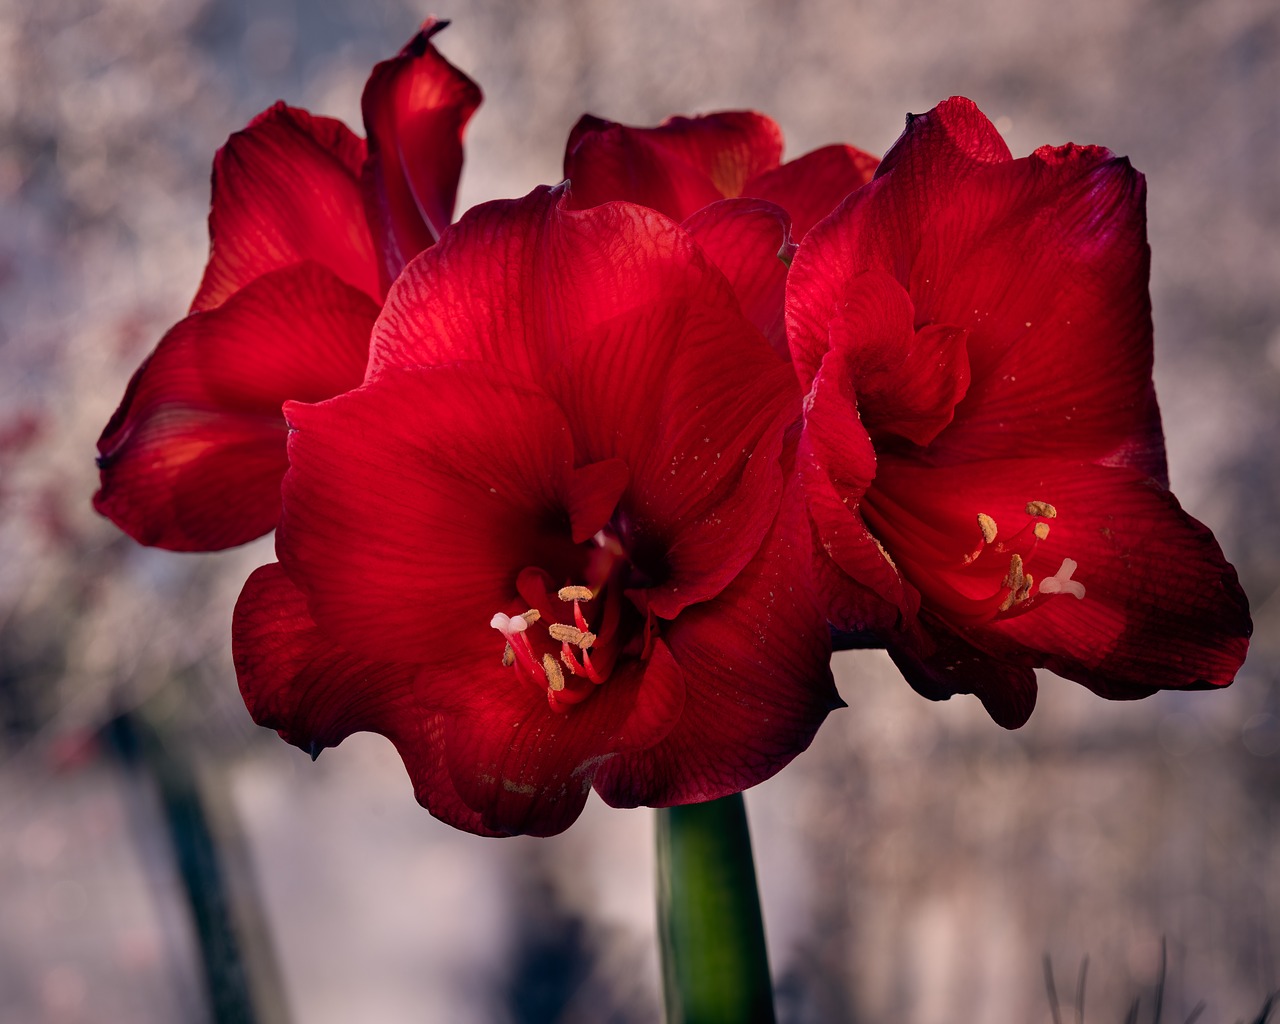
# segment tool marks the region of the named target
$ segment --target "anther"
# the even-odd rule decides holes
[[[574,585],[561,588],[557,593],[559,599],[566,602],[588,601],[593,599],[593,592],[587,587]]]
[[[1002,585],[1016,591],[1022,587],[1025,579],[1022,557],[1016,553],[1011,556],[1010,567],[1008,572],[1002,581]]]
[[[547,629],[553,639],[579,646],[583,634],[581,630],[573,626],[560,623],[552,623]]]
[[[502,663],[503,667],[511,667],[515,661],[515,652],[509,641],[505,646],[502,657]]]
[[[552,638],[584,649],[593,645],[596,639],[594,634],[566,624],[554,623],[547,628]]]
[[[1014,597],[1014,603],[1019,604],[1027,600],[1030,596],[1031,590],[1034,584],[1034,578],[1031,574],[1027,574],[1021,587],[1019,588]]]
[[[519,618],[523,619],[526,624],[532,624],[537,622],[541,619],[541,615],[539,611],[535,609],[530,609],[520,614]]]
[[[1053,505],[1047,502],[1036,500],[1027,502],[1025,509],[1027,515],[1034,516],[1039,516],[1047,518],[1055,518],[1057,515],[1057,510]]]
[[[564,689],[565,685],[564,675],[560,667],[550,654],[544,654],[542,664],[551,690],[560,691]]]
[[[985,543],[989,544],[993,542],[997,535],[997,525],[993,518],[984,513],[977,513],[977,521],[982,533]]]
[[[1046,539],[1050,532],[1048,523],[1039,522],[1034,525],[1033,532],[1037,539],[1042,540]]]

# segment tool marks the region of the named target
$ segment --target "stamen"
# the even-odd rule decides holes
[[[1046,594],[1068,593],[1080,600],[1084,599],[1086,592],[1085,587],[1079,582],[1072,579],[1072,575],[1078,567],[1078,563],[1072,559],[1066,557],[1055,575],[1040,582],[1039,593]]]
[[[567,602],[587,601],[592,600],[594,595],[590,589],[584,586],[578,586],[567,586],[560,589],[557,594],[560,600]]]
[[[563,672],[553,657],[549,654],[544,654],[542,664],[551,690],[560,691],[564,689],[565,683]]]
[[[503,667],[511,667],[515,661],[515,653],[510,641],[505,646],[502,657],[502,663]]]
[[[1025,509],[1027,515],[1034,516],[1039,516],[1047,518],[1055,518],[1057,515],[1057,510],[1053,505],[1047,502],[1036,500],[1027,502]]]
[[[532,624],[538,622],[541,618],[540,612],[535,609],[530,609],[520,614],[522,615],[518,616],[527,624]]]
[[[1042,540],[1046,539],[1050,532],[1048,523],[1039,522],[1035,524],[1033,531],[1037,539]]]
[[[985,543],[989,544],[993,542],[997,535],[997,525],[993,518],[984,513],[977,513],[977,521],[982,533]]]

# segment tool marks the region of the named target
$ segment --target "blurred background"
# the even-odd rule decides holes
[[[838,655],[842,710],[786,772],[748,794],[782,1021],[1023,1024],[1052,1019],[1041,961],[1051,962],[1065,1019],[1074,1019],[1080,965],[1088,957],[1085,1021],[1154,1020],[1159,999],[1166,1020],[1251,1021],[1280,982],[1280,370],[1280,10],[1272,0],[739,0],[441,0],[435,11],[401,0],[0,0],[0,908],[0,1019],[7,1023],[206,1021],[190,919],[170,854],[154,778],[120,740],[119,715],[142,708],[199,774],[256,919],[245,924],[261,977],[297,1022],[650,1022],[660,1015],[652,916],[652,813],[590,806],[580,823],[556,840],[483,841],[447,829],[418,808],[390,744],[362,735],[312,761],[247,720],[228,654],[231,609],[244,576],[271,556],[271,539],[213,557],[142,550],[91,511],[94,443],[140,359],[186,308],[204,267],[210,158],[226,137],[279,97],[360,128],[359,95],[371,65],[395,53],[428,12],[454,19],[437,44],[487,92],[469,133],[460,208],[558,180],[564,139],[581,112],[649,124],[671,114],[754,106],[780,121],[792,156],[835,140],[883,153],[912,112],[959,92],[977,100],[1019,156],[1044,143],[1100,143],[1128,156],[1149,177],[1157,372],[1176,494],[1219,538],[1251,598],[1257,630],[1250,658],[1233,688],[1115,705],[1048,675],[1032,723],[1015,734],[997,729],[968,697],[935,706],[914,695],[878,652]]]

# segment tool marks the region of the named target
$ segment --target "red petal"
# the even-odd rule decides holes
[[[1022,728],[1034,709],[1038,692],[1034,670],[1029,666],[1030,658],[1003,660],[978,650],[937,623],[930,622],[928,653],[921,653],[911,645],[889,643],[888,652],[910,685],[920,694],[932,700],[945,700],[956,694],[973,694],[979,697],[988,713],[997,724],[1007,729]]]
[[[368,336],[378,308],[370,299],[316,264],[300,264],[262,276],[212,311],[192,314],[169,331],[132,379],[121,405],[99,439],[101,486],[94,505],[139,542],[176,550],[215,550],[240,544],[273,529],[280,516],[280,481],[287,466],[282,403],[289,398],[314,402],[359,385],[367,355]]]
[[[662,740],[679,716],[684,702],[684,685],[681,672],[663,642],[658,642],[643,669],[638,662],[613,673],[594,695],[562,713],[551,712],[543,696],[533,693],[508,670],[497,667],[468,679],[465,691],[456,686],[460,706],[446,718],[447,757],[454,784],[464,800],[480,812],[485,826],[495,832],[549,836],[565,830],[579,815],[596,773],[622,751],[645,748]]]
[[[630,468],[631,483],[621,505],[637,548],[654,555],[646,570],[659,585],[647,592],[654,614],[664,617],[718,592],[752,555],[773,516],[781,486],[777,461],[784,430],[800,413],[794,376],[744,316],[723,276],[689,237],[659,213],[626,203],[566,212],[556,190],[539,190],[522,200],[486,205],[468,213],[446,237],[405,271],[392,290],[372,341],[371,374],[392,366],[484,359],[538,382],[557,399],[570,423],[579,460],[586,463],[621,458]]]
[[[367,656],[437,665],[476,657],[476,651],[493,648],[495,661],[501,653],[501,637],[488,627],[494,612],[512,613],[518,572],[571,545],[566,497],[570,491],[574,451],[564,414],[548,396],[496,366],[463,364],[388,373],[361,389],[317,406],[288,405],[285,413],[294,430],[289,443],[290,470],[284,482],[284,514],[276,545],[283,565],[308,596],[313,615],[341,644]]]
[[[210,259],[191,310],[212,309],[261,274],[304,260],[315,260],[372,297],[379,298],[378,269],[357,181],[364,158],[364,143],[339,122],[278,103],[228,139],[214,159],[212,205],[209,219]]]
[[[774,121],[752,111],[720,112],[695,118],[672,117],[656,128],[634,128],[585,115],[572,130],[566,149],[565,176],[573,183],[572,202],[579,209],[619,200],[637,203],[659,211],[681,222],[703,207],[720,199],[741,196],[747,182],[780,163],[783,136]]]
[[[1086,588],[1084,599],[1038,593],[1022,613],[974,631],[972,641],[999,654],[1012,644],[1035,653],[1038,664],[1084,684],[1104,697],[1121,699],[1144,696],[1156,688],[1198,688],[1229,685],[1244,659],[1252,628],[1245,596],[1211,532],[1182,510],[1172,494],[1128,469],[1041,462],[995,463],[972,474],[993,490],[1005,494],[1036,488],[1035,498],[1053,503],[1058,514],[1036,552],[1040,583],[1069,557],[1079,563],[1073,577]]]
[[[933,218],[944,208],[960,183],[986,166],[1010,161],[1010,155],[999,134],[971,101],[953,97],[924,115],[909,115],[906,130],[879,166],[874,181],[854,193],[831,216],[808,233],[793,265],[788,281],[787,315],[792,354],[804,387],[808,386],[826,350],[828,324],[840,305],[849,280],[866,270],[883,270],[907,286],[924,233]]]
[[[956,425],[935,449],[941,458],[1018,457],[1042,453],[1059,457],[1123,462],[1164,479],[1163,445],[1152,385],[1152,327],[1148,294],[1149,258],[1145,227],[1145,187],[1141,176],[1103,150],[1068,147],[1038,151],[1033,157],[985,169],[957,188],[949,209],[934,218],[913,271],[911,289],[919,320],[968,328],[973,381],[968,400],[958,409]]]
[[[437,817],[458,828],[487,835],[478,815],[462,802],[452,784],[443,759],[442,715],[422,709],[415,694],[416,665],[363,659],[335,645],[309,616],[303,594],[292,584],[277,563],[258,568],[248,579],[237,603],[233,627],[233,654],[242,695],[254,720],[315,757],[324,747],[334,746],[356,731],[374,731],[390,737],[398,748],[413,780],[419,801]]]
[[[787,268],[794,251],[789,232],[789,219],[785,211],[772,203],[749,199],[730,199],[713,203],[691,216],[681,227],[695,238],[705,253],[728,278],[746,316],[760,331],[781,356],[789,358],[783,314]]]
[[[668,218],[642,207],[618,204],[576,213],[563,208],[564,188],[539,187],[522,199],[487,203],[472,209],[442,239],[402,274],[390,291],[372,343],[370,376],[388,367],[434,365],[468,359],[491,361],[540,379],[562,361],[561,338],[582,333],[649,304],[656,295],[721,292],[720,303],[733,303],[729,288],[693,244]]]
[[[847,145],[831,145],[816,150],[764,173],[746,184],[742,194],[771,201],[786,210],[791,216],[793,238],[801,240],[817,222],[827,216],[851,193],[871,180],[879,163],[878,158]]]
[[[429,39],[449,24],[430,17],[397,57],[376,65],[368,81],[361,101],[370,155],[364,171],[364,196],[382,257],[380,269],[384,291],[414,255],[433,244],[452,220],[463,157],[462,139],[466,125],[483,98],[478,86],[439,54]]]
[[[613,806],[666,805],[710,800],[750,787],[773,775],[806,747],[830,710],[842,706],[830,674],[830,636],[809,569],[813,562],[808,524],[798,490],[793,484],[760,552],[718,598],[684,610],[662,633],[685,679],[686,698],[680,719],[668,737],[654,747],[617,757],[603,766],[596,776],[596,790]]]

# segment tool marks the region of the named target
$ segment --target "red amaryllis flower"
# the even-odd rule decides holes
[[[1144,181],[1126,162],[1101,149],[1067,145],[1014,161],[997,132],[969,100],[953,99],[909,123],[871,183],[807,236],[792,267],[788,287],[788,325],[796,367],[808,392],[800,463],[813,519],[828,554],[833,620],[839,627],[887,631],[893,657],[916,690],[935,699],[972,691],[1001,725],[1019,727],[1034,708],[1036,666],[1045,666],[1110,698],[1137,698],[1161,689],[1228,685],[1244,658],[1251,629],[1245,596],[1209,530],[1184,513],[1167,488],[1163,441],[1153,385]]]
[[[806,746],[827,712],[839,704],[828,670],[829,636],[811,579],[811,535],[791,465],[800,397],[793,373],[745,316],[729,283],[691,237],[659,213],[626,203],[569,211],[558,188],[474,209],[395,283],[374,333],[368,381],[362,388],[318,405],[288,404],[290,462],[275,563],[252,575],[237,606],[233,649],[242,692],[254,719],[314,754],[359,729],[379,732],[396,743],[424,806],[454,826],[481,833],[556,834],[576,819],[592,786],[614,806],[708,800],[761,782]],[[754,258],[777,259],[766,246]]]
[[[215,550],[242,543],[273,529],[280,515],[279,484],[287,465],[282,401],[318,401],[359,385],[366,365],[370,330],[387,287],[408,259],[433,242],[451,218],[461,164],[463,128],[481,99],[477,86],[443,59],[428,41],[446,22],[428,21],[400,55],[375,67],[362,97],[368,144],[339,122],[278,103],[230,138],[214,160],[209,262],[189,316],[169,331],[134,376],[118,409],[99,439],[101,484],[94,507],[141,543],[179,550]]]
[[[829,145],[782,164],[783,133],[773,120],[752,111],[728,111],[697,117],[672,117],[655,128],[636,128],[585,115],[575,126],[568,139],[564,167],[572,186],[570,201],[577,209],[619,200],[647,205],[685,224],[735,285],[747,313],[781,354],[787,353],[783,311],[787,267],[797,241],[853,191],[870,180],[878,159],[848,145]],[[740,260],[737,253],[770,243],[781,258],[766,262]]]

